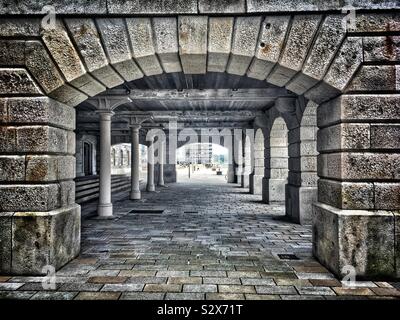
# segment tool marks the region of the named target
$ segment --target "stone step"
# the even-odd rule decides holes
[[[94,176],[90,178],[78,178],[76,181],[76,203],[80,204],[98,199],[99,195],[99,176]],[[122,175],[113,175],[111,182],[111,188],[113,193],[122,191],[129,190],[131,185],[130,180],[130,176]]]

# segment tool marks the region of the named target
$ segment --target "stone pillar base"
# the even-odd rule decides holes
[[[146,190],[148,192],[155,192],[155,185],[147,185]]]
[[[99,204],[97,208],[97,210],[98,216],[103,217],[111,217],[113,214],[113,207],[112,203],[108,204]]]
[[[47,270],[43,267],[52,266],[57,270],[72,260],[79,254],[80,248],[81,217],[79,205],[74,205],[70,207],[58,209],[48,212],[29,212],[7,213],[0,213],[0,274],[5,275],[47,275]]]
[[[261,175],[257,175],[251,174],[249,177],[249,183],[250,193],[256,195],[262,195],[262,182],[263,176]]]
[[[130,200],[140,200],[141,198],[141,192],[139,191],[132,191],[130,194]]]
[[[268,205],[269,201],[269,179],[264,177],[262,179],[262,202],[267,203]]]
[[[236,181],[234,169],[234,166],[232,165],[228,165],[227,182],[230,183],[235,183]]]
[[[241,186],[244,188],[249,188],[249,180],[250,182],[249,175],[247,174],[243,175],[242,174],[241,182]]]
[[[311,225],[313,216],[313,203],[317,202],[317,187],[300,187],[287,184],[286,187],[286,199],[285,201],[286,215],[291,221],[305,225]]]
[[[177,181],[176,165],[174,164],[164,164],[164,183],[176,183]]]
[[[344,267],[348,266],[355,267],[357,279],[373,279],[400,278],[400,250],[399,246],[400,232],[399,224],[400,220],[400,213],[392,211],[343,210],[321,203],[316,203],[314,207],[313,230],[313,254],[319,261],[340,278],[344,277],[349,272]]]
[[[269,179],[268,185],[269,189],[269,202],[284,202],[285,200],[285,186],[288,180],[284,179]]]

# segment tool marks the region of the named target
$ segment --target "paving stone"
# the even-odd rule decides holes
[[[201,284],[202,282],[202,278],[200,277],[169,277],[167,283],[170,284]]]
[[[203,293],[194,293],[186,292],[184,293],[167,293],[166,296],[166,300],[204,300],[205,298],[205,294]]]
[[[28,291],[0,291],[0,299],[15,300],[27,300],[31,298],[35,293],[36,292]]]
[[[225,293],[207,293],[206,296],[206,300],[244,300],[245,298],[243,294]]]
[[[59,291],[78,291],[95,292],[100,290],[103,285],[102,284],[84,283],[68,283],[60,286]]]
[[[223,293],[254,293],[256,292],[254,286],[246,285],[218,285],[218,292]]]
[[[245,294],[246,301],[247,300],[279,300],[281,299],[279,295],[275,295],[257,294]]]
[[[144,288],[144,291],[149,292],[181,292],[182,288],[182,286],[181,285],[173,284],[146,284]]]
[[[16,290],[23,286],[23,283],[14,283],[8,282],[6,283],[2,282],[4,283],[0,283],[0,291],[8,290],[13,291],[11,290]]]
[[[272,279],[265,278],[261,279],[257,278],[256,279],[248,278],[242,278],[241,281],[242,284],[245,285],[261,285],[274,286],[275,284],[274,280]]]
[[[88,279],[88,282],[91,283],[100,283],[107,284],[105,283],[111,284],[120,283],[124,283],[129,278],[125,277],[121,276],[122,277],[92,277]]]
[[[218,277],[217,277],[204,277],[203,279],[203,283],[206,284],[233,284],[233,285],[237,284],[241,284],[241,282],[239,278]]]
[[[31,298],[31,300],[72,300],[79,293],[77,292],[61,292],[45,291],[41,291],[34,294]]]
[[[101,290],[102,292],[109,291],[116,292],[135,291],[142,291],[144,287],[144,285],[142,284],[135,284],[129,283],[125,283],[123,284],[105,284]]]
[[[118,300],[121,294],[120,292],[80,292],[75,298],[75,300]]]
[[[296,287],[300,295],[336,295],[334,291],[331,288],[327,287],[300,287],[298,286]]]
[[[165,295],[164,293],[157,293],[137,292],[123,292],[120,298],[120,300],[163,300]]]
[[[345,295],[349,296],[354,295],[361,296],[370,295],[374,295],[374,292],[372,291],[368,288],[350,288],[336,287],[331,288],[339,295]]]
[[[288,294],[297,294],[297,293],[296,289],[292,286],[256,286],[256,292],[260,294],[277,294],[281,295]]]
[[[372,288],[371,290],[376,294],[380,296],[394,296],[399,297],[400,295],[400,290],[393,288]]]
[[[211,292],[217,292],[217,285],[211,284],[184,284],[183,287],[183,292],[204,292],[202,293]]]

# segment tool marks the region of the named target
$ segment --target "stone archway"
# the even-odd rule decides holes
[[[54,29],[40,30],[40,18],[5,17],[1,22],[0,115],[1,191],[0,195],[1,231],[3,242],[1,272],[17,274],[41,274],[43,265],[52,264],[58,269],[78,254],[80,235],[79,207],[74,200],[75,111],[72,107],[87,99],[125,82],[162,73],[203,74],[207,72],[223,72],[265,80],[272,84],[283,87],[318,104],[319,183],[314,228],[314,253],[323,263],[337,274],[341,274],[343,265],[353,265],[360,276],[383,275],[399,277],[398,231],[395,223],[398,219],[399,159],[399,116],[396,107],[399,103],[397,43],[393,41],[392,33],[399,30],[399,16],[395,13],[360,13],[351,34],[342,30],[342,16],[338,14],[295,14],[291,16],[261,16],[262,8],[259,16],[212,17],[194,16],[125,18],[103,17],[60,17]],[[41,236],[24,226],[33,218]],[[112,106],[99,103],[98,108],[110,113]],[[353,255],[360,242],[363,248],[358,256]],[[23,236],[15,237],[16,232]]]

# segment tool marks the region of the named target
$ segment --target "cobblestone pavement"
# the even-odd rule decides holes
[[[327,270],[311,257],[311,228],[290,223],[283,220],[284,206],[262,204],[257,196],[251,195],[236,185],[220,184],[209,185],[198,183],[172,184],[153,193],[142,193],[145,200],[138,202],[123,200],[114,204],[118,219],[109,221],[84,218],[82,229],[82,246],[81,255],[56,273],[56,290],[45,290],[42,285],[43,277],[0,277],[0,298],[35,299],[267,299],[355,299],[400,298],[400,291],[395,288],[399,283],[359,281],[354,288],[346,288]],[[134,209],[161,209],[163,213],[129,213]],[[280,259],[278,254],[294,254],[299,260]]]

